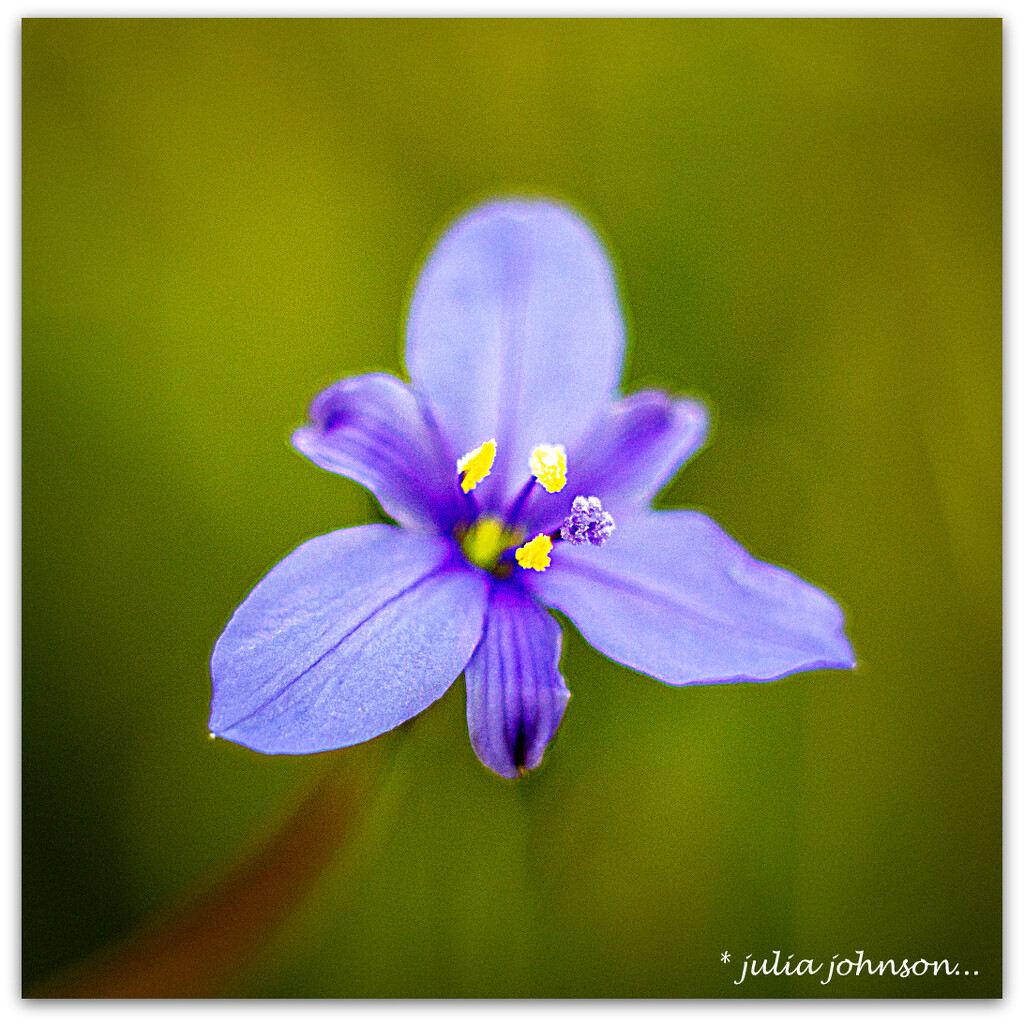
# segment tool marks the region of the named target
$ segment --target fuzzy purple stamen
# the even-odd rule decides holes
[[[560,532],[561,538],[577,545],[587,544],[602,546],[616,526],[611,515],[602,509],[601,501],[596,497],[577,496],[573,501],[570,513],[563,522]]]

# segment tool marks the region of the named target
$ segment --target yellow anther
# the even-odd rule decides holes
[[[566,485],[566,454],[563,446],[542,444],[535,447],[531,453],[529,460],[529,468],[540,484],[551,494],[560,491]]]
[[[462,477],[460,486],[465,494],[471,491],[486,477],[490,474],[496,452],[495,440],[493,438],[468,453],[457,461],[457,470]]]
[[[550,566],[551,562],[549,555],[553,545],[550,537],[545,534],[539,534],[515,551],[515,556],[518,563],[523,569],[533,569],[537,571],[544,571]]]

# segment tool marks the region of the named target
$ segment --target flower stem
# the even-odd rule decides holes
[[[365,788],[346,772],[332,771],[318,782],[270,839],[255,854],[228,872],[221,880],[178,907],[147,922],[135,934],[59,974],[28,995],[47,998],[198,998],[216,995],[252,958],[310,891],[348,836],[365,802]]]

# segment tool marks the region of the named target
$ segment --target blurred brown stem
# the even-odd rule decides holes
[[[211,888],[189,900],[176,911],[160,915],[128,939],[63,972],[29,995],[46,998],[193,998],[217,995],[234,975],[244,967],[311,890],[344,841],[363,803],[364,788],[347,773],[333,772],[321,780],[265,845]]]

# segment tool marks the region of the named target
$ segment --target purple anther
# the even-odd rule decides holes
[[[573,501],[570,513],[563,522],[560,532],[561,538],[577,545],[587,544],[602,546],[616,527],[612,516],[603,510],[600,500],[596,497],[577,496]]]

